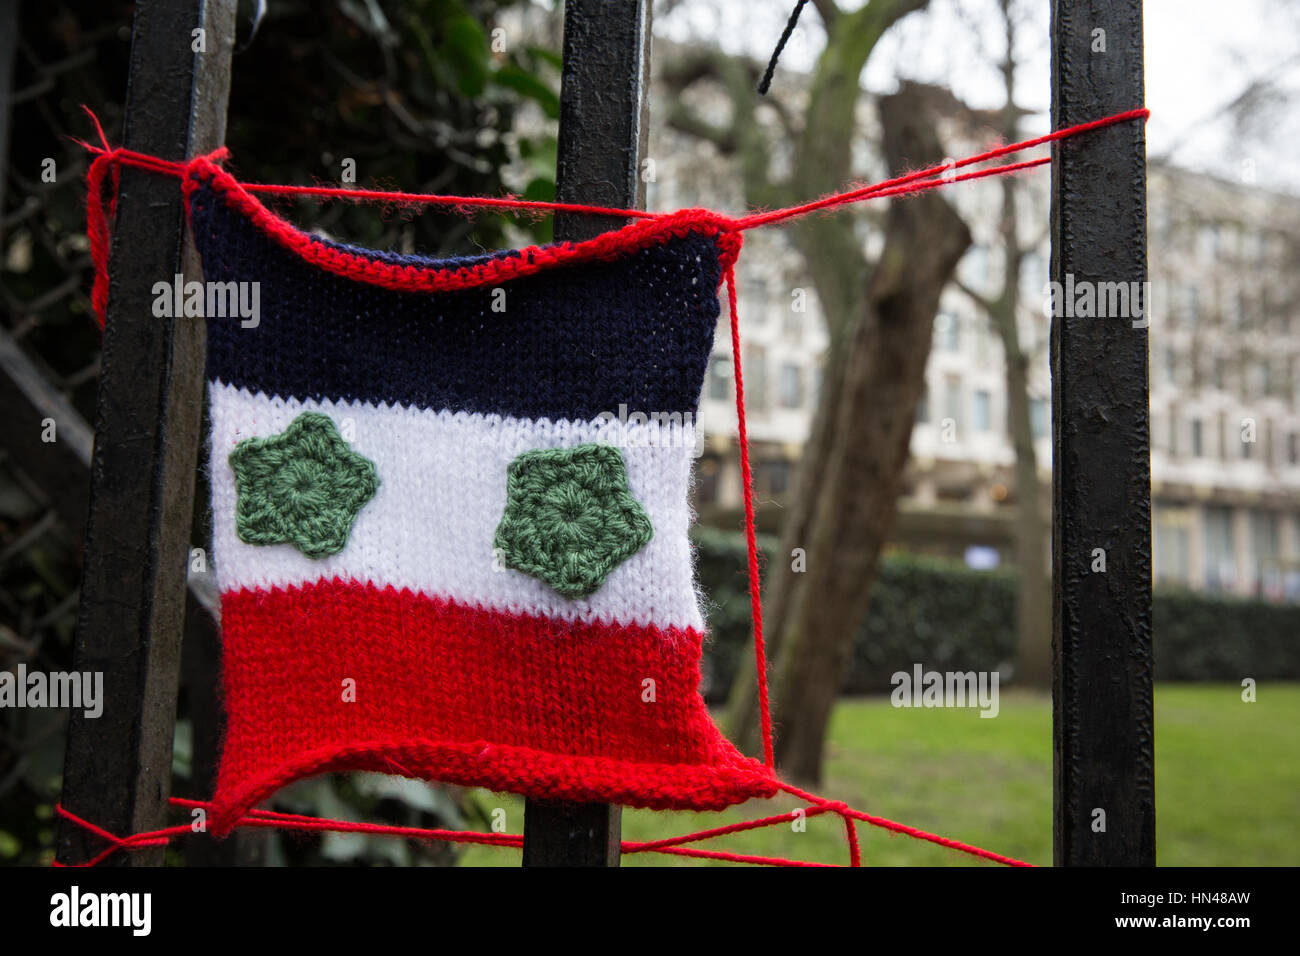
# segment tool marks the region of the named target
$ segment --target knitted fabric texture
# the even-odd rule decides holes
[[[246,810],[292,780],[328,770],[372,770],[557,799],[673,809],[716,809],[777,791],[773,771],[737,752],[710,722],[698,689],[704,624],[693,579],[688,492],[696,437],[693,423],[719,312],[718,285],[739,251],[739,235],[706,213],[690,212],[638,223],[593,240],[438,261],[357,249],[306,235],[278,218],[216,166],[199,162],[185,181],[191,227],[208,282],[259,283],[258,321],[207,319],[214,564],[222,597],[223,689],[227,726],[214,801],[214,831],[224,834]]]
[[[236,527],[239,538],[246,543],[263,545],[292,544],[308,557],[319,558],[342,552],[359,509],[374,496],[378,483],[374,463],[350,450],[329,416],[307,411],[295,419],[283,433],[267,438],[250,438],[239,443],[227,459],[235,475],[237,494]]]
[[[506,509],[495,535],[495,544],[506,565],[544,581],[566,598],[584,598],[596,591],[617,565],[641,549],[654,535],[648,515],[628,491],[626,467],[617,448],[593,443],[570,448],[544,449],[522,453],[508,468]]]

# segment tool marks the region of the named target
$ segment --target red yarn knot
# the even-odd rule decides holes
[[[95,321],[102,332],[105,328],[109,283],[108,263],[111,252],[112,224],[115,219],[122,165],[128,165],[165,175],[182,177],[183,186],[189,183],[189,173],[201,167],[208,167],[227,158],[230,153],[225,146],[185,162],[173,162],[120,147],[110,147],[97,118],[87,109],[102,145],[98,146],[79,140],[73,140],[95,155],[87,171],[87,231],[94,274],[91,298]],[[111,181],[111,185],[105,205],[105,185]]]
[[[79,867],[93,867],[120,851],[167,845],[174,834],[168,831],[160,831],[136,834],[123,838],[115,835],[69,811],[60,804],[55,804],[56,814],[107,842],[109,846],[86,862],[72,865]],[[55,860],[52,865],[61,867],[66,865]]]

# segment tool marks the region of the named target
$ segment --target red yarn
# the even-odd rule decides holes
[[[850,816],[841,814],[846,830],[846,836],[850,851],[850,864],[853,868],[862,866],[861,857],[861,852],[855,822]]]
[[[620,850],[623,854],[656,853],[739,863],[793,867],[816,867],[834,865],[783,858],[701,849],[686,844],[793,821],[802,813],[805,819],[833,811],[844,819],[849,841],[851,866],[861,866],[861,856],[853,821],[858,818],[873,825],[931,841],[985,859],[1007,865],[1027,867],[1031,864],[853,810],[842,804],[789,788],[783,788],[812,800],[808,808],[656,841],[622,841]],[[310,832],[346,832],[515,848],[522,848],[523,835],[424,828],[325,819],[254,808],[237,820],[237,827],[270,828]],[[71,866],[95,866],[117,853],[169,844],[174,839],[194,832],[191,825],[179,825],[119,838],[56,804],[56,814],[102,839],[110,845],[88,861]],[[182,809],[214,811],[211,803],[172,796],[171,805]]]
[[[883,818],[852,809],[845,804],[831,804],[843,817],[862,821],[881,828],[938,844],[953,849],[1006,865],[1015,866],[1031,866],[1028,863],[965,843],[936,835],[928,832]],[[780,783],[780,789],[801,799],[824,804],[829,803],[821,797],[785,783]]]
[[[933,166],[889,180],[843,192],[798,206],[750,215],[736,221],[743,228],[752,228],[803,215],[823,209],[887,195],[898,195],[900,186],[915,185],[932,188],[983,176],[1001,174],[1049,162],[1050,158],[1000,166],[975,174],[969,174],[928,182],[932,177],[943,176],[946,172],[1125,122],[1150,117],[1147,108],[1136,108],[1096,120],[1082,123],[1027,140],[1002,146],[971,156]]]
[[[724,269],[733,264],[740,251],[740,239],[729,220],[707,210],[689,209],[653,217],[588,240],[522,248],[515,255],[492,258],[484,262],[456,268],[421,268],[381,261],[325,243],[272,213],[240,183],[205,156],[187,163],[182,187],[188,203],[195,190],[207,182],[222,195],[231,207],[247,216],[254,225],[289,251],[322,270],[390,289],[414,292],[450,291],[497,284],[563,265],[613,258],[678,237],[700,232],[717,237],[722,250],[721,262]]]
[[[337,187],[243,183],[247,191],[290,196],[306,196],[324,198],[352,198],[359,202],[390,203],[400,205],[448,205],[463,213],[475,208],[497,209],[507,212],[566,212],[607,215],[612,217],[652,219],[663,217],[665,213],[636,209],[623,209],[562,202],[523,200],[512,196],[498,197],[464,197],[460,196],[360,189],[341,189]]]
[[[761,588],[754,521],[752,481],[746,423],[736,284],[733,264],[727,264],[724,277],[729,303],[738,429],[738,442],[743,489],[748,571],[762,737],[765,763],[769,767],[774,767],[774,759],[768,694],[766,653],[762,630]]]
[[[468,287],[527,274],[555,264],[604,257],[658,241],[692,228],[716,229],[719,234],[732,234],[864,200],[911,194],[955,183],[1020,171],[1051,162],[1046,157],[953,176],[944,175],[954,170],[1149,115],[1145,108],[1133,109],[1022,141],[789,208],[731,217],[709,210],[684,210],[672,213],[518,199],[513,197],[468,197],[331,187],[240,183],[215,165],[228,155],[224,148],[185,162],[171,161],[122,148],[110,148],[94,115],[86,107],[103,145],[80,144],[95,155],[88,172],[88,233],[96,276],[91,298],[98,325],[104,327],[107,301],[110,222],[115,209],[117,177],[122,164],[183,178],[187,197],[202,177],[209,178],[274,237],[320,267],[391,288],[427,291]],[[456,270],[422,270],[383,263],[372,263],[322,243],[271,213],[253,196],[254,192],[277,195],[343,198],[358,201],[448,206],[461,213],[477,207],[507,212],[570,212],[643,220],[584,242],[525,248],[517,258]],[[104,183],[110,168],[115,179],[107,213],[103,204]]]

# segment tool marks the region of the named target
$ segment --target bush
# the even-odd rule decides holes
[[[1177,590],[1164,590],[1156,594],[1153,611],[1153,626],[1156,637],[1155,674],[1159,680],[1239,680],[1243,678],[1300,680],[1300,605],[1271,603],[1258,600],[1216,596]]]
[[[889,692],[891,675],[919,663],[938,671],[1009,671],[1015,656],[1016,577],[1012,570],[975,571],[956,561],[900,554],[883,557],[871,597],[870,612],[858,630],[843,691],[852,694]],[[1155,595],[1153,611],[1156,677],[1162,680],[1300,679],[1300,606],[1164,590]],[[740,533],[699,526],[695,533],[698,572],[710,633],[705,646],[704,694],[711,703],[725,701],[747,648],[750,620],[744,536]],[[759,537],[764,565],[775,560],[776,539]]]
[[[960,562],[908,555],[884,556],[871,597],[870,613],[858,630],[844,690],[849,693],[888,692],[892,673],[911,670],[916,662],[938,671],[988,671],[1008,669],[1015,659],[1016,584],[1014,575],[1006,571],[975,571]]]

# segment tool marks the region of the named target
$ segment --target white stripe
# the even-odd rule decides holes
[[[692,424],[676,422],[548,421],[370,404],[274,398],[211,382],[211,479],[213,492],[214,562],[220,590],[284,587],[335,577],[410,589],[492,609],[572,620],[600,620],[702,630],[703,622],[693,584],[687,497],[695,432]],[[595,440],[619,444],[628,470],[629,489],[650,516],[654,536],[643,549],[613,570],[598,590],[584,600],[567,600],[540,581],[512,569],[494,569],[493,537],[505,505],[507,465],[520,453],[535,448],[565,447]],[[280,433],[304,410],[329,414],[356,451],[375,462],[380,480],[379,492],[359,512],[344,551],[326,559],[310,559],[291,545],[251,546],[237,538],[234,516],[236,490],[228,455],[243,439]]]

